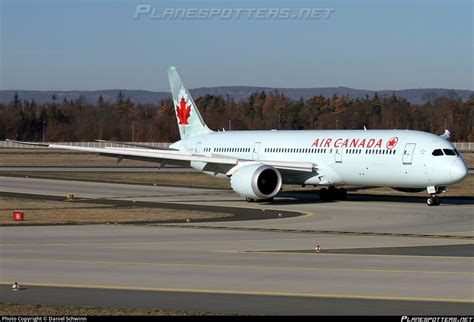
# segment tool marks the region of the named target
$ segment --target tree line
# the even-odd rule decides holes
[[[381,98],[376,94],[362,98],[349,98],[340,94],[329,98],[319,95],[306,100],[293,100],[278,92],[274,92],[255,92],[246,99],[237,101],[230,97],[207,95],[199,97],[195,101],[207,125],[214,130],[245,130],[268,129],[294,130],[313,129],[364,129],[410,129],[442,134],[447,127],[452,133],[451,141],[474,141],[474,127],[473,123],[474,95],[463,101],[455,93],[428,99],[424,104],[410,104],[407,100],[393,95]],[[58,142],[75,141],[92,141],[96,139],[143,142],[172,142],[179,139],[174,107],[171,99],[162,100],[154,104],[137,104],[119,92],[115,101],[107,101],[100,97],[97,102],[89,103],[82,97],[72,100],[65,98],[60,102],[53,94],[51,102],[42,104],[22,99],[16,93],[9,103],[0,105],[0,140],[11,139],[29,141],[54,141]]]

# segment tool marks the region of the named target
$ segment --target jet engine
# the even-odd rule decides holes
[[[248,200],[252,199],[255,200],[264,200],[273,198],[280,190],[282,183],[282,178],[278,170],[269,165],[259,164],[252,164],[250,165],[244,166],[236,171],[231,177],[230,183],[233,190]]]

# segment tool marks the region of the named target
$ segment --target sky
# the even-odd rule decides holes
[[[176,65],[190,88],[234,85],[300,88],[341,86],[372,90],[420,88],[446,88],[474,90],[473,71],[474,62],[473,17],[473,2],[468,0],[336,0],[332,1],[286,0],[204,0],[0,0],[0,90],[72,90],[137,89],[157,91],[169,91],[166,69],[169,65]],[[186,19],[179,15],[179,9],[186,10]],[[233,10],[231,18],[223,10]],[[175,17],[162,17],[166,13]],[[208,13],[215,9],[213,17]]]

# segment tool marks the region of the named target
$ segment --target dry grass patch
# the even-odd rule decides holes
[[[119,207],[111,205],[100,205],[66,201],[55,201],[24,199],[18,198],[0,197],[0,225],[5,224],[63,224],[106,223],[121,223],[141,221],[147,222],[160,221],[186,221],[186,219],[195,220],[222,218],[231,216],[231,214],[214,212],[195,211],[157,208],[129,207]],[[24,211],[24,221],[13,221],[13,211]]]
[[[167,311],[156,309],[144,309],[122,308],[89,307],[64,306],[54,305],[41,305],[19,304],[8,304],[0,303],[0,312],[5,316],[198,316],[217,315],[212,313],[196,312]]]

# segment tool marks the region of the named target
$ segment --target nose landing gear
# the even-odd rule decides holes
[[[428,206],[439,206],[440,204],[440,198],[435,194],[434,194],[428,198],[427,201]]]
[[[430,196],[427,200],[427,205],[430,206],[439,206],[441,202],[439,196],[438,198],[438,194],[439,194],[446,191],[446,187],[440,187],[430,186],[426,188],[428,189],[427,190],[430,195]]]

